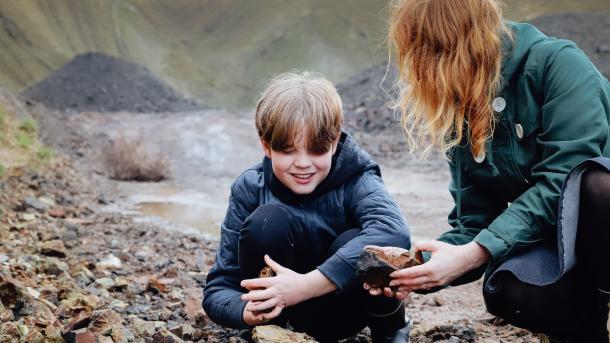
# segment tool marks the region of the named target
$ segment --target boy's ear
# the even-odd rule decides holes
[[[269,143],[262,139],[260,139],[261,145],[264,153],[267,158],[271,158],[271,151]]]
[[[332,145],[332,155],[334,155],[337,149],[339,140],[340,140],[341,135],[340,133],[334,141]]]

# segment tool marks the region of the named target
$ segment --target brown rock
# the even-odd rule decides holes
[[[44,255],[58,257],[66,257],[66,249],[62,241],[60,240],[50,240],[52,241],[47,241],[41,244],[41,253]]]
[[[394,271],[418,265],[424,261],[420,253],[415,255],[409,251],[405,249],[393,247],[366,246],[362,252],[357,267],[358,274],[363,281],[376,288],[382,288],[387,286],[392,279],[388,276]]]
[[[7,322],[13,320],[14,314],[13,316],[13,311],[9,309],[4,309],[0,314],[0,321],[3,322]]]
[[[65,209],[64,209],[60,207],[56,207],[52,208],[47,212],[51,217],[60,218],[65,218],[67,214]]]
[[[21,339],[22,342],[41,343],[46,342],[44,337],[39,331],[32,327],[28,328],[28,331]]]
[[[65,339],[66,343],[98,343],[96,338],[92,332],[85,328],[77,330],[68,332],[65,337]]]
[[[91,321],[91,315],[89,312],[85,311],[81,311],[71,318],[69,322],[66,326],[66,329],[69,331],[76,330],[87,327]]]
[[[173,284],[174,279],[158,279],[157,277],[153,276],[149,278],[149,279],[147,287],[147,291],[158,292],[156,293],[160,292],[165,293],[169,291],[169,286],[172,282]]]
[[[9,308],[13,308],[17,302],[21,294],[18,287],[17,282],[10,277],[0,272],[0,302],[5,306]]]
[[[269,267],[266,267],[262,268],[259,274],[259,278],[264,278],[271,277],[275,276],[275,274],[271,268]]]
[[[61,328],[58,326],[62,325],[58,322],[57,325],[50,325],[46,327],[44,331],[45,339],[45,343],[63,343],[64,341],[63,336],[62,338]]]
[[[309,343],[316,342],[313,338],[303,333],[294,332],[287,330],[275,325],[266,325],[264,326],[258,326],[253,329],[252,336],[253,341],[257,343]]]
[[[184,307],[183,308],[187,318],[190,320],[197,320],[197,317],[201,315],[205,317],[204,313],[202,307],[202,295],[200,291],[196,293],[188,293],[187,297],[184,303]],[[205,318],[203,320],[205,324]]]
[[[165,329],[164,329],[157,331],[153,336],[153,343],[183,343],[184,341],[169,331]]]
[[[101,334],[103,335],[111,332],[113,328],[118,328],[122,327],[122,319],[120,315],[114,311],[109,309],[99,310],[93,312],[91,318],[91,322],[89,325],[89,330],[95,334]]]
[[[194,340],[195,336],[195,332],[194,328],[190,325],[186,324],[182,324],[170,329],[169,331],[173,333],[177,336],[184,340]]]

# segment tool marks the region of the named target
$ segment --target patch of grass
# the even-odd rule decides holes
[[[33,142],[33,141],[32,137],[28,134],[24,132],[20,131],[18,131],[15,136],[17,143],[21,148],[28,149],[32,146]]]
[[[37,158],[40,160],[45,161],[51,159],[53,155],[53,153],[52,149],[46,146],[41,146],[36,153]]]
[[[4,175],[6,171],[7,168],[1,163],[0,164],[0,176]]]
[[[0,108],[0,126],[4,127],[3,126],[5,125],[7,116],[6,112],[4,112],[4,110]]]
[[[32,134],[36,132],[37,130],[37,125],[35,121],[31,118],[28,117],[22,121],[20,127],[19,125],[19,129],[27,133]]]

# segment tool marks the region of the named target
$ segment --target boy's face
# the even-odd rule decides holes
[[[273,171],[278,180],[291,190],[295,194],[303,195],[312,193],[315,189],[328,175],[330,171],[332,162],[332,157],[335,152],[337,147],[338,137],[327,152],[321,154],[309,152],[306,148],[302,133],[298,140],[290,147],[281,151],[272,150],[267,142],[261,139],[261,141],[265,154],[272,162]]]

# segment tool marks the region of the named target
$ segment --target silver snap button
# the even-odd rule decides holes
[[[481,152],[481,153],[474,157],[475,162],[480,163],[481,163],[485,160],[486,156],[486,155],[485,151]]]
[[[522,139],[524,135],[524,132],[523,128],[521,124],[516,124],[515,127],[516,134],[519,139]]]
[[[505,99],[501,97],[498,97],[494,99],[492,103],[492,107],[495,112],[502,112],[506,107],[506,101]]]

